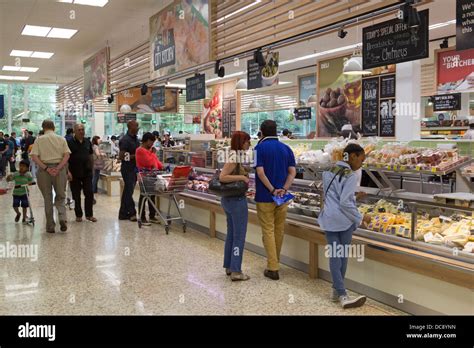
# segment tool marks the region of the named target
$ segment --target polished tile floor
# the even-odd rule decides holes
[[[116,220],[120,199],[99,195],[94,215],[100,220],[96,223],[87,222],[75,223],[73,211],[69,212],[69,229],[67,233],[46,234],[43,230],[43,206],[41,196],[36,186],[31,194],[36,221],[35,227],[15,223],[10,194],[0,196],[0,245],[10,248],[21,245],[37,246],[37,260],[9,257],[0,259],[0,315],[38,314],[79,315],[91,314],[118,315],[156,315],[167,314],[190,315],[251,315],[255,314],[278,315],[396,315],[402,312],[369,299],[366,305],[359,309],[343,310],[329,300],[330,284],[322,280],[310,280],[306,274],[283,265],[280,281],[275,282],[264,278],[262,272],[265,266],[265,258],[247,251],[244,256],[244,269],[252,278],[246,282],[231,282],[225,275],[222,265],[223,241],[210,238],[205,234],[188,229],[186,235],[177,227],[166,236],[162,227],[155,225],[139,230],[136,223]]]

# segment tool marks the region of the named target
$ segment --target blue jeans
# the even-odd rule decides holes
[[[331,247],[331,253],[329,257],[329,263],[330,271],[333,283],[333,287],[337,292],[338,296],[345,296],[346,292],[344,284],[344,279],[347,267],[348,260],[348,256],[345,251],[345,245],[350,245],[351,243],[353,231],[357,228],[353,224],[348,230],[339,232],[325,231],[326,238],[328,243]],[[344,249],[343,256],[337,253],[340,248]]]
[[[224,258],[224,268],[228,268],[232,272],[241,272],[241,268],[247,228],[248,218],[248,208],[246,196],[240,197],[222,197],[221,204],[226,214],[227,220],[227,234],[225,243]]]
[[[100,177],[100,169],[94,169],[93,175],[92,184],[93,193],[97,193],[98,191],[98,181]]]

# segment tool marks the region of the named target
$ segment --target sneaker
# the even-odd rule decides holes
[[[336,290],[334,289],[332,290],[331,301],[334,302],[338,302],[339,300],[339,296]]]
[[[264,274],[264,276],[269,278],[273,280],[279,280],[279,275],[278,271],[273,271],[265,269]]]
[[[232,281],[246,281],[250,279],[251,278],[247,275],[241,272],[232,272],[230,277]]]
[[[149,221],[150,222],[155,224],[159,224],[160,222],[157,218],[153,217],[154,218],[150,218]]]
[[[354,308],[362,306],[366,301],[366,297],[364,296],[360,296],[353,298],[346,295],[345,296],[341,296],[339,297],[339,301],[343,309],[350,308]]]
[[[143,219],[142,221],[141,219],[141,224],[144,226],[151,226],[151,223],[145,219]]]
[[[46,232],[49,233],[55,233],[55,230],[53,229],[47,229]]]
[[[61,232],[66,232],[67,230],[67,225],[66,221],[60,221],[60,228]]]
[[[15,222],[19,222],[19,221],[21,217],[21,213],[17,213],[15,218]]]
[[[82,217],[76,217],[76,222],[82,222]]]
[[[131,216],[129,219],[130,221],[135,222],[137,221],[137,217],[135,216]]]

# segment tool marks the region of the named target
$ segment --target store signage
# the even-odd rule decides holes
[[[363,79],[362,82],[362,132],[364,136],[377,136],[379,127],[379,83],[380,81],[378,76],[373,78]]]
[[[389,99],[380,101],[380,137],[395,137],[395,112],[396,108],[395,99]]]
[[[275,85],[278,85],[279,79],[279,52],[268,52],[265,57],[265,65],[261,66],[253,60],[247,60],[247,88],[248,90]]]
[[[117,116],[117,123],[128,123],[129,121],[136,120],[137,118],[135,113],[118,113]]]
[[[294,113],[296,121],[297,120],[307,120],[311,119],[311,107],[301,107],[295,109],[295,113]]]
[[[461,110],[461,93],[452,93],[454,94],[439,95],[433,96],[433,111],[442,111]]]
[[[84,61],[83,66],[84,70],[84,101],[86,102],[101,96],[108,94],[108,77],[109,55],[109,48],[105,47],[90,58]]]
[[[176,64],[175,57],[175,47],[173,29],[169,29],[164,32],[165,40],[166,44],[163,44],[163,41],[159,40],[156,40],[154,46],[153,58],[154,70],[158,70],[163,67],[174,65]],[[161,38],[163,39],[163,35]]]
[[[0,119],[4,117],[4,95],[0,95]]]
[[[150,61],[150,78],[155,79],[161,77],[209,62],[210,56],[210,12],[211,6],[209,0],[172,0],[171,3],[149,18],[149,51],[152,58]],[[164,1],[154,1],[157,3],[164,3]]]
[[[363,68],[367,69],[390,64],[395,64],[429,57],[429,36],[428,32],[429,16],[429,10],[418,11],[420,18],[420,26],[412,28],[399,19],[395,19],[373,25],[363,29]]]
[[[231,137],[236,130],[236,98],[228,98],[223,100],[222,113],[222,137]]]
[[[304,106],[308,105],[308,100],[311,96],[315,96],[316,94],[316,77],[315,73],[310,75],[304,76],[299,76],[298,79],[298,101],[300,106]]]
[[[456,0],[456,50],[459,51],[474,48],[474,0]]]
[[[469,91],[474,90],[474,48],[461,51],[457,51],[453,49],[438,51],[436,54],[436,68],[437,92],[439,93]]]
[[[161,86],[153,88],[152,93],[152,105],[154,108],[157,107],[161,107],[165,106],[165,86]]]
[[[186,102],[203,99],[205,98],[205,74],[197,74],[196,76],[186,79]]]
[[[383,76],[380,77],[380,97],[381,99],[386,98],[394,98],[395,96],[396,81],[396,77],[393,73],[393,75],[389,75]]]

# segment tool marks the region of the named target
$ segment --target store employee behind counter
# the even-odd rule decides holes
[[[335,302],[339,301],[343,308],[350,308],[362,306],[366,300],[365,296],[359,296],[355,298],[351,298],[347,295],[344,284],[344,279],[347,267],[352,234],[362,223],[369,224],[371,219],[369,215],[361,215],[356,205],[356,189],[358,185],[358,178],[354,171],[360,169],[365,158],[365,153],[363,148],[357,144],[351,143],[344,148],[344,157],[345,161],[338,161],[332,169],[323,173],[324,205],[318,219],[319,224],[325,232],[328,245],[326,250],[329,251],[329,261],[330,271],[333,282],[333,289],[332,300]],[[340,250],[344,252],[340,256]]]

